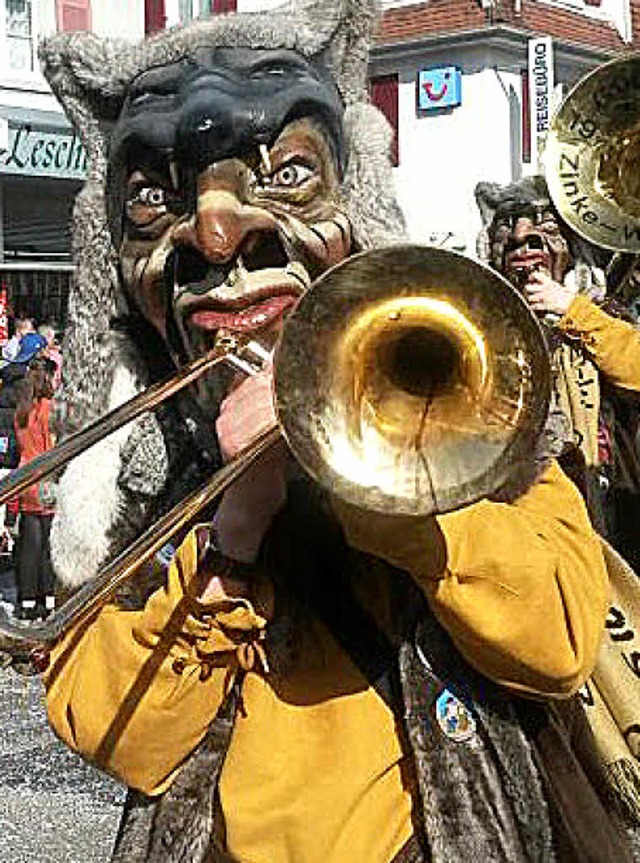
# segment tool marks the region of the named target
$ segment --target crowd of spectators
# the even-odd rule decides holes
[[[56,337],[56,327],[48,322],[38,326],[30,317],[18,317],[14,320],[13,333],[0,349],[0,478],[51,448],[55,441],[51,405],[54,392],[61,382],[62,356]],[[29,488],[0,508],[0,563],[5,573],[10,572],[10,589],[3,594],[12,600],[11,611],[18,620],[32,621],[46,618],[55,607],[54,580],[49,551],[49,532],[55,508],[55,483],[44,481]]]

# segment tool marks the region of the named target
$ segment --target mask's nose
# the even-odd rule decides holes
[[[221,265],[230,263],[242,250],[249,240],[260,234],[277,231],[275,219],[265,210],[247,202],[251,171],[243,162],[237,159],[230,159],[208,167],[198,175],[197,182],[195,218],[185,225],[176,238],[179,244],[193,246],[210,264]]]
[[[529,217],[518,217],[513,229],[513,238],[515,242],[519,244],[524,242],[529,237],[537,233],[534,223]]]

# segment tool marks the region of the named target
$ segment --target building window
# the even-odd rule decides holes
[[[87,31],[91,29],[91,11],[90,0],[57,0],[56,6],[58,30],[66,32],[79,31]]]
[[[200,0],[200,16],[208,16],[214,14],[222,14],[237,11],[237,0]]]
[[[391,148],[391,158],[393,166],[398,166],[399,162],[399,76],[395,74],[373,77],[370,82],[370,92],[371,102],[382,112],[393,129],[394,135]]]
[[[6,0],[6,33],[8,65],[13,72],[32,72],[34,68],[34,52],[32,0]]]
[[[237,9],[237,0],[179,0],[178,5],[178,12],[180,23],[185,24],[197,17],[205,17],[215,14],[221,14],[229,12],[235,12]]]
[[[145,34],[152,34],[163,30],[166,25],[166,17],[165,0],[145,0]]]

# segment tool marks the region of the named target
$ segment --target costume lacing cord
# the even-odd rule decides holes
[[[269,665],[265,648],[267,618],[256,612],[251,601],[243,597],[236,598],[230,597],[207,606],[206,610],[202,615],[202,621],[206,627],[205,632],[196,637],[196,653],[201,669],[200,677],[207,680],[215,666],[219,666],[222,655],[234,654],[234,658],[229,665],[229,673],[226,687],[227,691],[232,685],[238,671],[260,671],[265,674],[269,674]]]
[[[230,664],[226,690],[232,686],[238,670],[245,672],[256,670],[269,674],[269,665],[265,648],[267,622],[273,611],[273,589],[266,583],[258,567],[232,560],[221,553],[216,538],[215,530],[211,524],[196,526],[195,531],[198,547],[198,566],[200,577],[217,576],[220,580],[219,593],[202,606],[199,616],[200,625],[192,629],[196,644],[196,653],[201,669],[201,679],[207,679],[216,665],[220,665],[221,654],[233,653],[235,661]],[[234,584],[252,584],[256,594],[252,600],[245,596],[235,596],[227,591]]]

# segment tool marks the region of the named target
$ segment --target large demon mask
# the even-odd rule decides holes
[[[41,52],[47,78],[83,137],[89,155],[89,178],[76,207],[74,248],[78,275],[70,298],[63,403],[70,432],[133,394],[169,368],[209,349],[222,332],[247,334],[270,350],[287,312],[318,274],[353,251],[396,242],[403,237],[403,223],[395,198],[388,155],[390,135],[384,119],[367,103],[366,74],[369,43],[375,18],[374,0],[296,0],[270,13],[215,16],[135,45],[99,39],[91,34],[58,35],[45,44]],[[168,410],[158,418],[147,418],[118,433],[71,464],[62,480],[52,546],[56,568],[72,584],[91,576],[101,561],[167,505],[176,476],[197,475],[203,437],[211,434],[210,420],[229,382],[209,375],[198,391],[199,411]]]
[[[351,249],[350,225],[341,203],[340,186],[344,155],[341,97],[326,71],[292,51],[201,49],[192,58],[141,74],[132,84],[112,138],[109,181],[116,194],[111,199],[112,234],[116,237],[124,286],[133,300],[169,346],[175,359],[191,358],[212,347],[219,334],[246,334],[271,349],[283,316],[318,273],[345,257]],[[225,382],[216,371],[200,402],[214,412]]]

